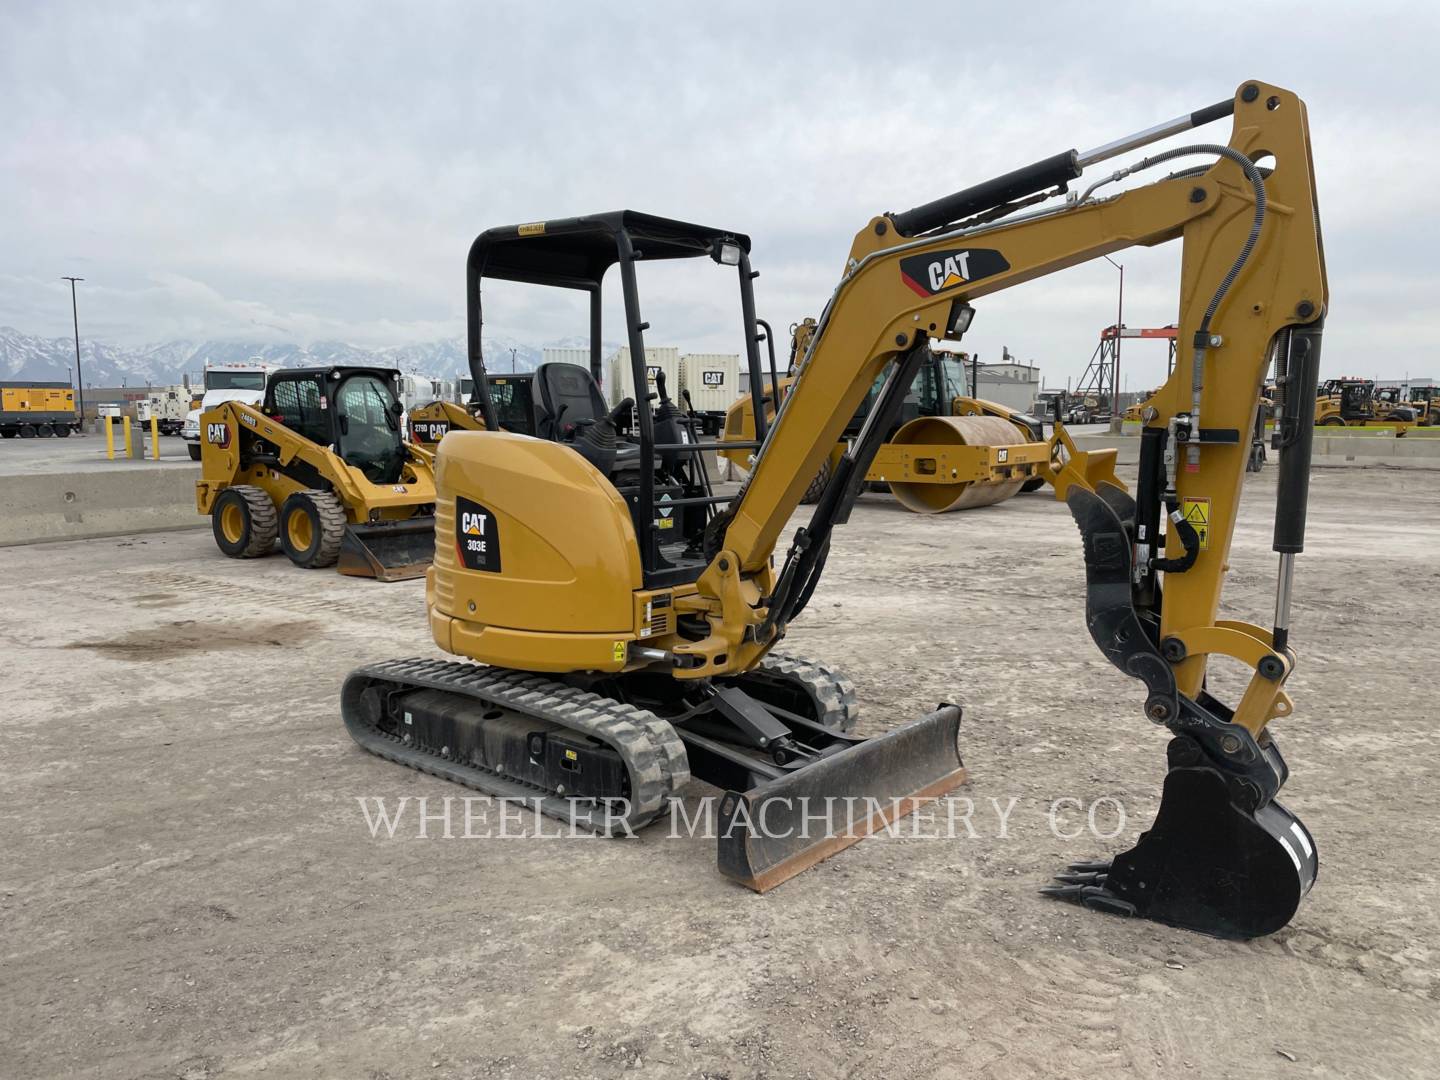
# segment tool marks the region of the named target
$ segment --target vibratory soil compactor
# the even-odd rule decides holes
[[[469,354],[487,430],[450,432],[437,449],[437,554],[426,585],[431,633],[442,649],[482,664],[414,660],[381,663],[352,672],[343,688],[342,713],[353,738],[375,753],[493,794],[536,799],[545,813],[601,830],[644,825],[693,775],[722,789],[717,825],[721,871],[761,891],[964,780],[957,744],[960,710],[951,704],[867,740],[850,734],[856,704],[843,676],[774,651],[816,591],[832,540],[935,340],[960,340],[984,296],[1128,246],[1184,241],[1178,316],[1183,350],[1144,427],[1135,494],[1114,479],[1114,452],[1078,452],[1062,431],[1046,476],[1079,525],[1087,570],[1086,624],[1105,657],[1145,686],[1143,714],[1170,730],[1169,767],[1158,817],[1135,847],[1109,862],[1074,866],[1050,892],[1090,906],[1233,938],[1264,934],[1286,924],[1315,879],[1318,861],[1312,836],[1276,798],[1288,774],[1268,724],[1293,712],[1284,685],[1296,662],[1288,628],[1294,554],[1302,550],[1320,328],[1327,300],[1305,107],[1292,92],[1247,82],[1232,99],[1084,153],[1070,151],[903,213],[879,214],[859,232],[774,423],[756,407],[758,459],[738,495],[713,495],[691,461],[719,444],[688,438],[673,414],[641,405],[634,444],[619,440],[597,394],[574,397],[575,429],[563,440],[529,438],[496,429],[481,359],[481,281],[492,278],[580,290],[591,298],[592,373],[598,364],[601,281],[617,273],[636,385],[644,386],[645,322],[637,287],[637,263],[705,257],[737,274],[751,388],[763,394],[747,236],[626,211],[491,229],[473,243],[468,264]],[[1274,543],[1281,560],[1274,625],[1268,628],[1217,617],[1257,402],[1268,362],[1278,366],[1278,498]],[[1207,143],[1156,152],[1051,204],[1086,167],[1233,114],[1230,145]],[[878,376],[885,376],[875,404],[778,564],[772,559],[788,519]],[[1238,659],[1253,674],[1238,704],[1223,703],[1205,687],[1210,655]],[[1106,198],[1102,185],[1163,165],[1163,178]]]
[[[210,516],[216,545],[229,558],[251,558],[271,554],[277,542],[295,564],[309,569],[336,566],[341,574],[391,581],[422,576],[434,551],[434,479],[431,454],[404,441],[400,422],[403,410],[396,393],[397,370],[381,368],[335,366],[309,369],[283,369],[269,373],[260,406],[229,399],[200,417],[201,478],[196,485],[197,511]]]
[[[925,515],[1001,503],[1022,491],[1034,491],[1044,485],[1043,467],[1052,455],[1040,419],[997,403],[966,395],[962,355],[932,350],[922,361],[908,392],[867,472],[865,482],[869,490],[888,491],[906,508]],[[876,380],[800,500],[804,506],[817,503],[848,445],[858,437],[883,388],[883,375]],[[754,400],[746,395],[732,404],[724,415],[724,441],[743,447],[754,439]],[[794,386],[793,364],[804,354],[817,323],[809,317],[792,328],[791,373],[777,382],[782,402]],[[722,456],[748,473],[757,454],[749,449],[722,450]],[[774,397],[767,382],[763,403],[769,417],[775,416]]]

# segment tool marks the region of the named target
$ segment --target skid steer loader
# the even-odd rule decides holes
[[[1073,149],[903,213],[880,213],[859,230],[778,415],[752,403],[759,456],[737,495],[672,494],[663,483],[670,460],[736,446],[675,437],[672,420],[639,403],[637,448],[627,467],[584,446],[499,432],[484,393],[480,287],[487,278],[583,291],[590,295],[592,354],[598,357],[601,283],[618,275],[636,386],[644,386],[645,321],[635,264],[706,258],[735,274],[752,395],[763,396],[747,236],[629,211],[492,228],[475,239],[467,264],[468,352],[488,430],[447,433],[437,452],[436,560],[427,578],[428,629],[441,649],[479,663],[417,659],[370,664],[350,673],[341,692],[341,715],[352,737],[370,752],[495,795],[522,797],[546,814],[601,832],[633,829],[660,816],[692,776],[719,787],[718,860],[723,873],[759,891],[775,885],[964,781],[954,704],[867,739],[851,734],[856,704],[843,675],[777,653],[789,626],[816,593],[831,544],[935,340],[960,341],[983,297],[1127,247],[1183,240],[1178,361],[1145,422],[1134,496],[1114,478],[1115,451],[1079,451],[1062,427],[1044,475],[1081,530],[1086,571],[1086,626],[1105,658],[1144,686],[1143,716],[1172,733],[1159,814],[1134,847],[1109,861],[1074,865],[1049,892],[1092,908],[1240,939],[1286,925],[1317,877],[1313,837],[1276,796],[1289,774],[1269,725],[1294,711],[1284,685],[1297,662],[1289,627],[1295,555],[1303,550],[1315,391],[1327,294],[1305,105],[1294,93],[1249,81],[1230,99],[1082,153]],[[1277,371],[1276,609],[1270,628],[1218,616],[1260,387],[1272,359]],[[1092,165],[1232,115],[1232,139],[1157,151],[1088,185],[1077,198],[1047,203]],[[777,545],[803,495],[879,376],[884,384],[857,438],[846,448],[811,516],[777,561]],[[1252,675],[1238,703],[1221,702],[1205,681],[1211,655],[1238,660]],[[1161,178],[1107,197],[1095,194],[1107,183],[1163,166]],[[1262,152],[1276,159],[1268,175],[1253,165]]]
[[[422,576],[433,558],[435,493],[432,455],[404,441],[400,423],[403,411],[396,392],[399,371],[384,368],[333,366],[324,368],[282,369],[268,375],[263,401],[256,407],[241,401],[226,401],[200,416],[202,476],[196,484],[197,511],[211,517],[213,534],[220,551],[231,558],[251,558],[271,554],[277,542],[294,564],[307,568],[336,566],[341,574],[391,581]]]

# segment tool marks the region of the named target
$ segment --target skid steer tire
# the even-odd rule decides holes
[[[329,567],[336,563],[345,533],[347,518],[341,501],[331,493],[316,490],[308,490],[293,494],[286,499],[280,511],[279,532],[282,549],[295,565],[309,569]]]
[[[1338,416],[1329,416],[1324,418],[1319,422],[1319,426],[1347,426],[1346,421]]]
[[[828,484],[832,474],[831,461],[827,458],[822,464],[800,500],[802,505],[812,505],[818,502]]]
[[[277,516],[274,504],[264,489],[250,485],[239,485],[227,488],[217,496],[211,512],[213,533],[217,546],[227,556],[233,558],[254,558],[268,555],[273,551],[277,534]]]
[[[200,461],[202,452],[199,444],[186,444],[191,460],[196,461]]]

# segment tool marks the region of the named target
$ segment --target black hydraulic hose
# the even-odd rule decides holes
[[[1250,258],[1258,241],[1267,207],[1264,179],[1259,169],[1247,156],[1231,147],[1218,144],[1197,144],[1163,151],[1144,159],[1131,168],[1124,170],[1124,174],[1138,172],[1176,158],[1204,154],[1225,158],[1237,164],[1254,191],[1256,203],[1251,229],[1241,250],[1206,307],[1199,330],[1207,333],[1219,306]]]
[[[1254,192],[1255,210],[1247,237],[1231,266],[1222,279],[1205,310],[1192,342],[1191,414],[1198,424],[1204,379],[1203,375],[1205,352],[1210,347],[1211,323],[1220,305],[1249,260],[1259,239],[1267,208],[1264,179],[1256,165],[1244,154],[1228,146],[1217,144],[1196,144],[1162,151],[1091,186],[1082,197],[1082,203],[1099,186],[1176,158],[1197,155],[1210,155],[1232,161],[1237,164]],[[1186,449],[1187,460],[1190,465],[1198,463],[1199,441],[1190,441]]]
[[[1200,550],[1199,536],[1195,529],[1184,517],[1176,501],[1168,500],[1166,506],[1169,517],[1183,546],[1184,554],[1177,559],[1157,558],[1152,561],[1152,568],[1165,573],[1183,573],[1194,565]]]

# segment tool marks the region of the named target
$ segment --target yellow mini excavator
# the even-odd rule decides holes
[[[431,454],[404,441],[400,423],[403,411],[396,392],[399,371],[385,368],[335,366],[272,371],[260,406],[227,401],[201,416],[201,477],[196,484],[197,511],[211,517],[213,536],[220,551],[233,559],[270,555],[277,543],[294,564],[308,569],[335,566],[342,574],[393,581],[424,575],[434,549],[434,480]]]
[[[1170,730],[1169,769],[1157,818],[1135,847],[1109,862],[1077,865],[1050,892],[1091,906],[1227,937],[1255,937],[1285,925],[1314,881],[1318,864],[1313,838],[1276,797],[1288,773],[1268,725],[1291,714],[1289,616],[1294,557],[1303,547],[1316,373],[1327,295],[1305,106],[1292,92],[1250,81],[1231,99],[1086,152],[1068,151],[922,206],[875,217],[858,233],[775,422],[757,407],[759,458],[738,495],[708,495],[674,463],[719,445],[677,436],[674,419],[640,404],[636,456],[623,469],[606,421],[583,392],[572,399],[579,429],[568,443],[489,430],[447,434],[437,453],[436,556],[426,584],[430,631],[441,649],[482,663],[395,660],[356,669],[342,688],[342,715],[354,739],[374,753],[493,794],[523,796],[546,813],[602,831],[651,821],[692,775],[719,787],[719,861],[723,873],[763,891],[964,779],[957,748],[960,713],[952,704],[866,740],[848,733],[855,711],[845,680],[827,668],[779,657],[775,649],[816,591],[832,540],[934,340],[960,340],[985,296],[1129,246],[1184,241],[1178,315],[1183,349],[1144,426],[1135,495],[1114,480],[1114,454],[1079,453],[1063,431],[1047,477],[1079,526],[1087,571],[1086,620],[1095,644],[1123,673],[1144,683],[1143,715]],[[579,290],[590,295],[592,350],[598,350],[601,283],[617,274],[637,387],[644,385],[645,340],[635,264],[706,257],[737,275],[751,386],[762,392],[747,236],[627,211],[493,228],[477,237],[467,261],[468,355],[488,414],[481,350],[481,280],[492,278]],[[1264,628],[1218,614],[1261,381],[1272,358],[1277,370],[1278,493],[1273,544],[1280,561],[1274,624]],[[862,429],[777,565],[773,557],[792,512],[877,377],[885,383]],[[1156,151],[1052,204],[1087,167],[1233,114],[1231,140]],[[1238,703],[1221,702],[1205,685],[1212,654],[1242,662],[1252,675]],[[1105,197],[1104,184],[1159,167],[1161,179]]]

